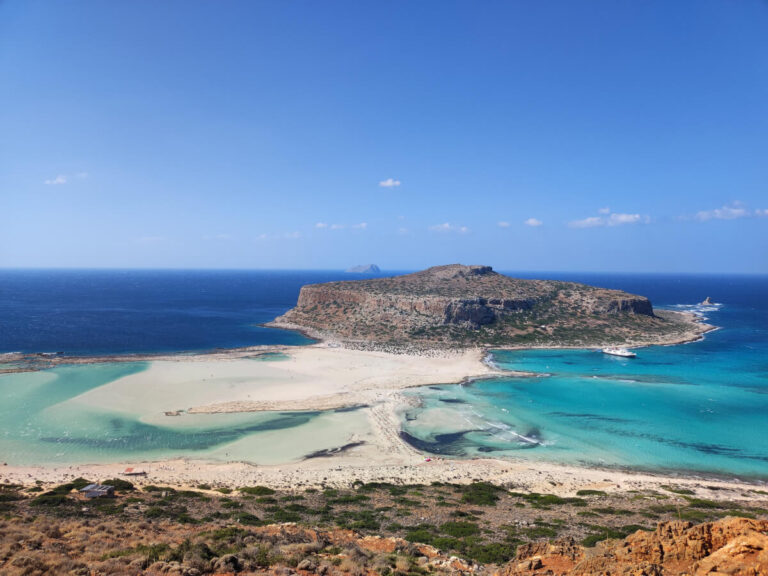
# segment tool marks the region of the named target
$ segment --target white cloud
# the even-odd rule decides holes
[[[589,217],[587,218],[570,222],[569,226],[575,228],[585,228],[596,227],[605,225],[605,219],[601,217]]]
[[[619,213],[612,213],[608,208],[603,208],[598,210],[601,216],[592,216],[580,220],[570,221],[569,226],[573,228],[584,228],[601,227],[605,226],[612,227],[628,224],[645,223],[650,223],[651,220],[649,216],[644,216],[639,214]]]
[[[749,216],[748,210],[739,202],[734,202],[729,205],[725,205],[720,208],[704,211],[699,211],[694,218],[702,222],[714,219],[725,220],[732,220]]]
[[[60,174],[53,178],[44,180],[44,184],[49,185],[61,185],[65,184],[70,180],[70,176],[66,174]],[[80,180],[85,179],[89,177],[89,173],[84,171],[75,173],[73,177]]]
[[[43,182],[47,185],[62,185],[66,183],[67,179],[66,175],[57,175],[55,178],[51,179],[47,179]]]
[[[543,221],[533,217],[531,217],[524,221],[524,224],[531,227],[538,227],[542,225],[543,225]]]
[[[510,225],[510,223],[506,221],[500,221],[496,224],[501,228],[508,228]]]
[[[257,236],[257,240],[265,240],[269,237],[266,233],[262,233]]]
[[[379,186],[382,187],[389,188],[398,187],[401,185],[401,181],[391,178],[387,179],[379,182]]]
[[[469,232],[469,228],[465,226],[460,226],[454,225],[446,221],[445,223],[437,225],[430,226],[429,230],[437,232],[454,232],[462,234],[465,234]]]
[[[642,222],[648,223],[651,220],[647,217],[643,217],[639,214],[611,213],[607,221],[607,226],[616,226],[624,224],[630,224]]]
[[[768,217],[768,209],[758,209],[754,211],[756,216],[764,217]]]
[[[292,231],[294,232],[289,232],[284,234],[283,237],[287,239],[297,239],[301,237],[301,233],[297,231]]]
[[[397,230],[397,234],[402,236],[407,235],[409,234],[409,230],[406,228],[402,227]]]
[[[603,207],[605,208],[600,208],[598,211],[599,214],[610,214],[610,212],[611,212],[609,207]]]
[[[205,240],[215,240],[224,241],[231,240],[234,238],[231,234],[223,233],[222,234],[204,235],[203,238]]]
[[[363,230],[368,227],[368,222],[362,222],[350,225],[344,224],[338,224],[336,223],[330,224],[323,222],[319,222],[315,224],[315,228],[319,229],[342,230],[347,228]]]

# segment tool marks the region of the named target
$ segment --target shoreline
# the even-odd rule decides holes
[[[150,475],[138,480],[138,484],[158,482],[190,486],[199,483],[217,483],[231,487],[258,483],[283,490],[322,486],[348,486],[356,481],[414,483],[487,481],[567,496],[580,489],[633,487],[655,487],[670,483],[687,486],[712,498],[711,492],[742,498],[750,489],[767,486],[758,479],[742,480],[734,476],[692,471],[663,471],[659,473],[633,469],[618,469],[509,458],[483,458],[449,459],[419,451],[400,438],[399,416],[409,401],[400,391],[414,387],[462,383],[487,378],[543,376],[537,373],[500,370],[492,361],[493,350],[590,349],[584,346],[557,346],[485,347],[402,352],[351,349],[329,340],[299,346],[260,346],[189,353],[112,355],[95,357],[25,355],[47,365],[19,367],[18,371],[35,371],[62,365],[78,365],[117,362],[150,362],[150,369],[165,370],[186,383],[215,368],[227,375],[245,365],[268,384],[260,384],[258,400],[251,399],[250,388],[207,391],[196,405],[194,394],[184,396],[192,406],[158,403],[150,408],[158,413],[214,414],[271,411],[334,411],[356,407],[364,413],[370,429],[353,432],[345,442],[312,452],[297,460],[276,464],[171,457],[153,461],[127,459],[121,463],[30,465],[0,465],[0,482],[53,484],[80,476],[116,477],[128,466],[145,468]],[[112,382],[84,394],[98,406],[117,392],[166,383],[148,370],[138,375]],[[716,327],[705,324],[702,319],[689,312],[672,312],[690,318],[696,329],[677,342],[649,342],[641,345],[671,345],[698,341]],[[273,354],[285,354],[286,358],[276,362],[249,362]],[[179,383],[168,379],[169,389]],[[173,398],[171,389],[165,395]]]
[[[442,483],[461,484],[484,482],[513,489],[567,497],[575,496],[577,491],[598,489],[608,493],[624,493],[634,490],[661,490],[669,486],[693,491],[693,497],[721,500],[753,501],[764,500],[768,485],[768,479],[750,478],[746,479],[696,471],[658,472],[620,468],[596,467],[517,459],[454,459],[432,458],[429,462],[418,452],[396,462],[372,465],[361,462],[361,445],[349,444],[343,450],[329,451],[290,464],[258,465],[242,461],[224,462],[180,458],[166,460],[116,463],[46,466],[4,466],[0,468],[0,483],[10,484],[52,486],[81,477],[94,481],[109,478],[124,478],[138,486],[159,485],[193,488],[201,484],[233,489],[245,486],[264,486],[279,490],[299,492],[309,489],[350,488],[359,483],[383,482],[402,485]],[[122,473],[127,466],[147,471],[145,476],[127,476]]]
[[[456,347],[432,348],[386,346],[364,341],[354,342],[343,342],[328,334],[306,327],[291,323],[271,321],[259,326],[297,332],[315,341],[307,344],[289,345],[258,345],[234,348],[217,348],[206,350],[147,353],[135,353],[95,355],[72,355],[56,352],[0,352],[0,374],[46,370],[58,366],[109,363],[167,361],[183,362],[188,361],[228,360],[254,358],[314,347],[388,353],[396,355],[437,358],[454,356],[471,350],[480,350],[487,354],[492,354],[494,350],[586,350],[611,346],[638,348],[657,346],[672,346],[702,341],[708,333],[719,330],[718,326],[707,324],[704,318],[692,312],[662,309],[666,313],[679,315],[687,319],[692,330],[673,339],[631,340],[577,344],[552,344],[534,345],[530,344],[482,346],[463,348]],[[25,365],[2,368],[3,364],[13,365],[17,363]]]

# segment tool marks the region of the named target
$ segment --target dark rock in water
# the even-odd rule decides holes
[[[381,272],[380,268],[375,264],[370,264],[366,265],[357,265],[351,267],[346,270],[347,273],[364,274],[377,274]]]
[[[708,295],[702,303],[701,301],[701,305],[712,305],[711,299]]]

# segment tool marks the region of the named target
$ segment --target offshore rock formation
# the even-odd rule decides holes
[[[528,576],[551,575],[575,576],[602,575],[662,576],[667,575],[747,575],[752,576],[768,574],[768,521],[739,518],[727,518],[722,520],[695,525],[689,522],[676,521],[660,523],[654,532],[639,531],[622,541],[614,540],[599,543],[594,549],[585,549],[571,540],[552,543],[544,542],[521,546],[518,550],[517,558],[501,570],[497,576]]]
[[[564,346],[679,341],[682,332],[691,328],[691,322],[676,314],[656,314],[650,301],[645,297],[576,283],[547,280],[516,279],[494,272],[490,266],[447,265],[397,277],[309,285],[302,287],[296,307],[274,321],[273,326],[302,329],[313,335],[356,345],[443,347],[482,345],[509,346],[559,345]]]
[[[364,274],[377,274],[381,272],[380,268],[375,264],[370,264],[366,265],[358,265],[350,267],[346,271],[347,273]]]

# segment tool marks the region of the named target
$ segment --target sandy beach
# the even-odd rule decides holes
[[[210,414],[273,411],[329,410],[353,406],[361,407],[353,413],[329,413],[335,420],[321,424],[327,436],[316,426],[288,433],[277,430],[267,442],[274,444],[272,463],[256,465],[246,457],[254,445],[232,446],[214,461],[177,459],[164,461],[50,466],[3,466],[0,470],[0,482],[54,483],[75,477],[104,478],[117,476],[129,465],[148,471],[138,482],[193,486],[201,483],[232,486],[261,484],[283,489],[299,489],[318,486],[351,486],[355,481],[411,483],[490,481],[533,491],[570,495],[581,489],[598,488],[606,491],[654,488],[670,483],[684,486],[709,497],[754,498],[755,484],[690,476],[666,476],[615,470],[592,469],[541,462],[488,459],[456,460],[429,458],[400,439],[399,411],[408,403],[401,391],[408,387],[459,382],[515,373],[501,372],[483,361],[486,353],[479,349],[435,355],[420,356],[353,350],[323,344],[282,350],[286,357],[272,362],[240,356],[197,357],[156,360],[147,369],[85,392],[67,402],[108,410],[130,411],[141,414],[144,421],[182,424],[185,418],[200,418]]]
[[[465,484],[477,481],[486,481],[518,490],[559,495],[565,497],[574,496],[578,490],[593,489],[611,493],[624,493],[634,490],[658,490],[670,485],[691,490],[697,497],[719,500],[751,501],[764,499],[766,484],[727,480],[695,475],[671,475],[559,465],[554,463],[487,459],[460,460],[434,459],[429,461],[415,451],[404,449],[384,454],[369,446],[359,446],[333,456],[321,457],[290,464],[259,466],[241,462],[218,462],[187,460],[134,463],[129,465],[147,471],[147,476],[125,477],[138,485],[168,485],[180,487],[194,487],[202,483],[214,487],[230,487],[261,485],[284,490],[298,490],[322,487],[348,488],[359,482],[388,482],[398,484],[430,484],[434,482]],[[0,482],[29,485],[38,482],[51,485],[81,477],[95,480],[120,477],[127,464],[63,466],[54,468],[40,467],[3,467],[0,471]]]

